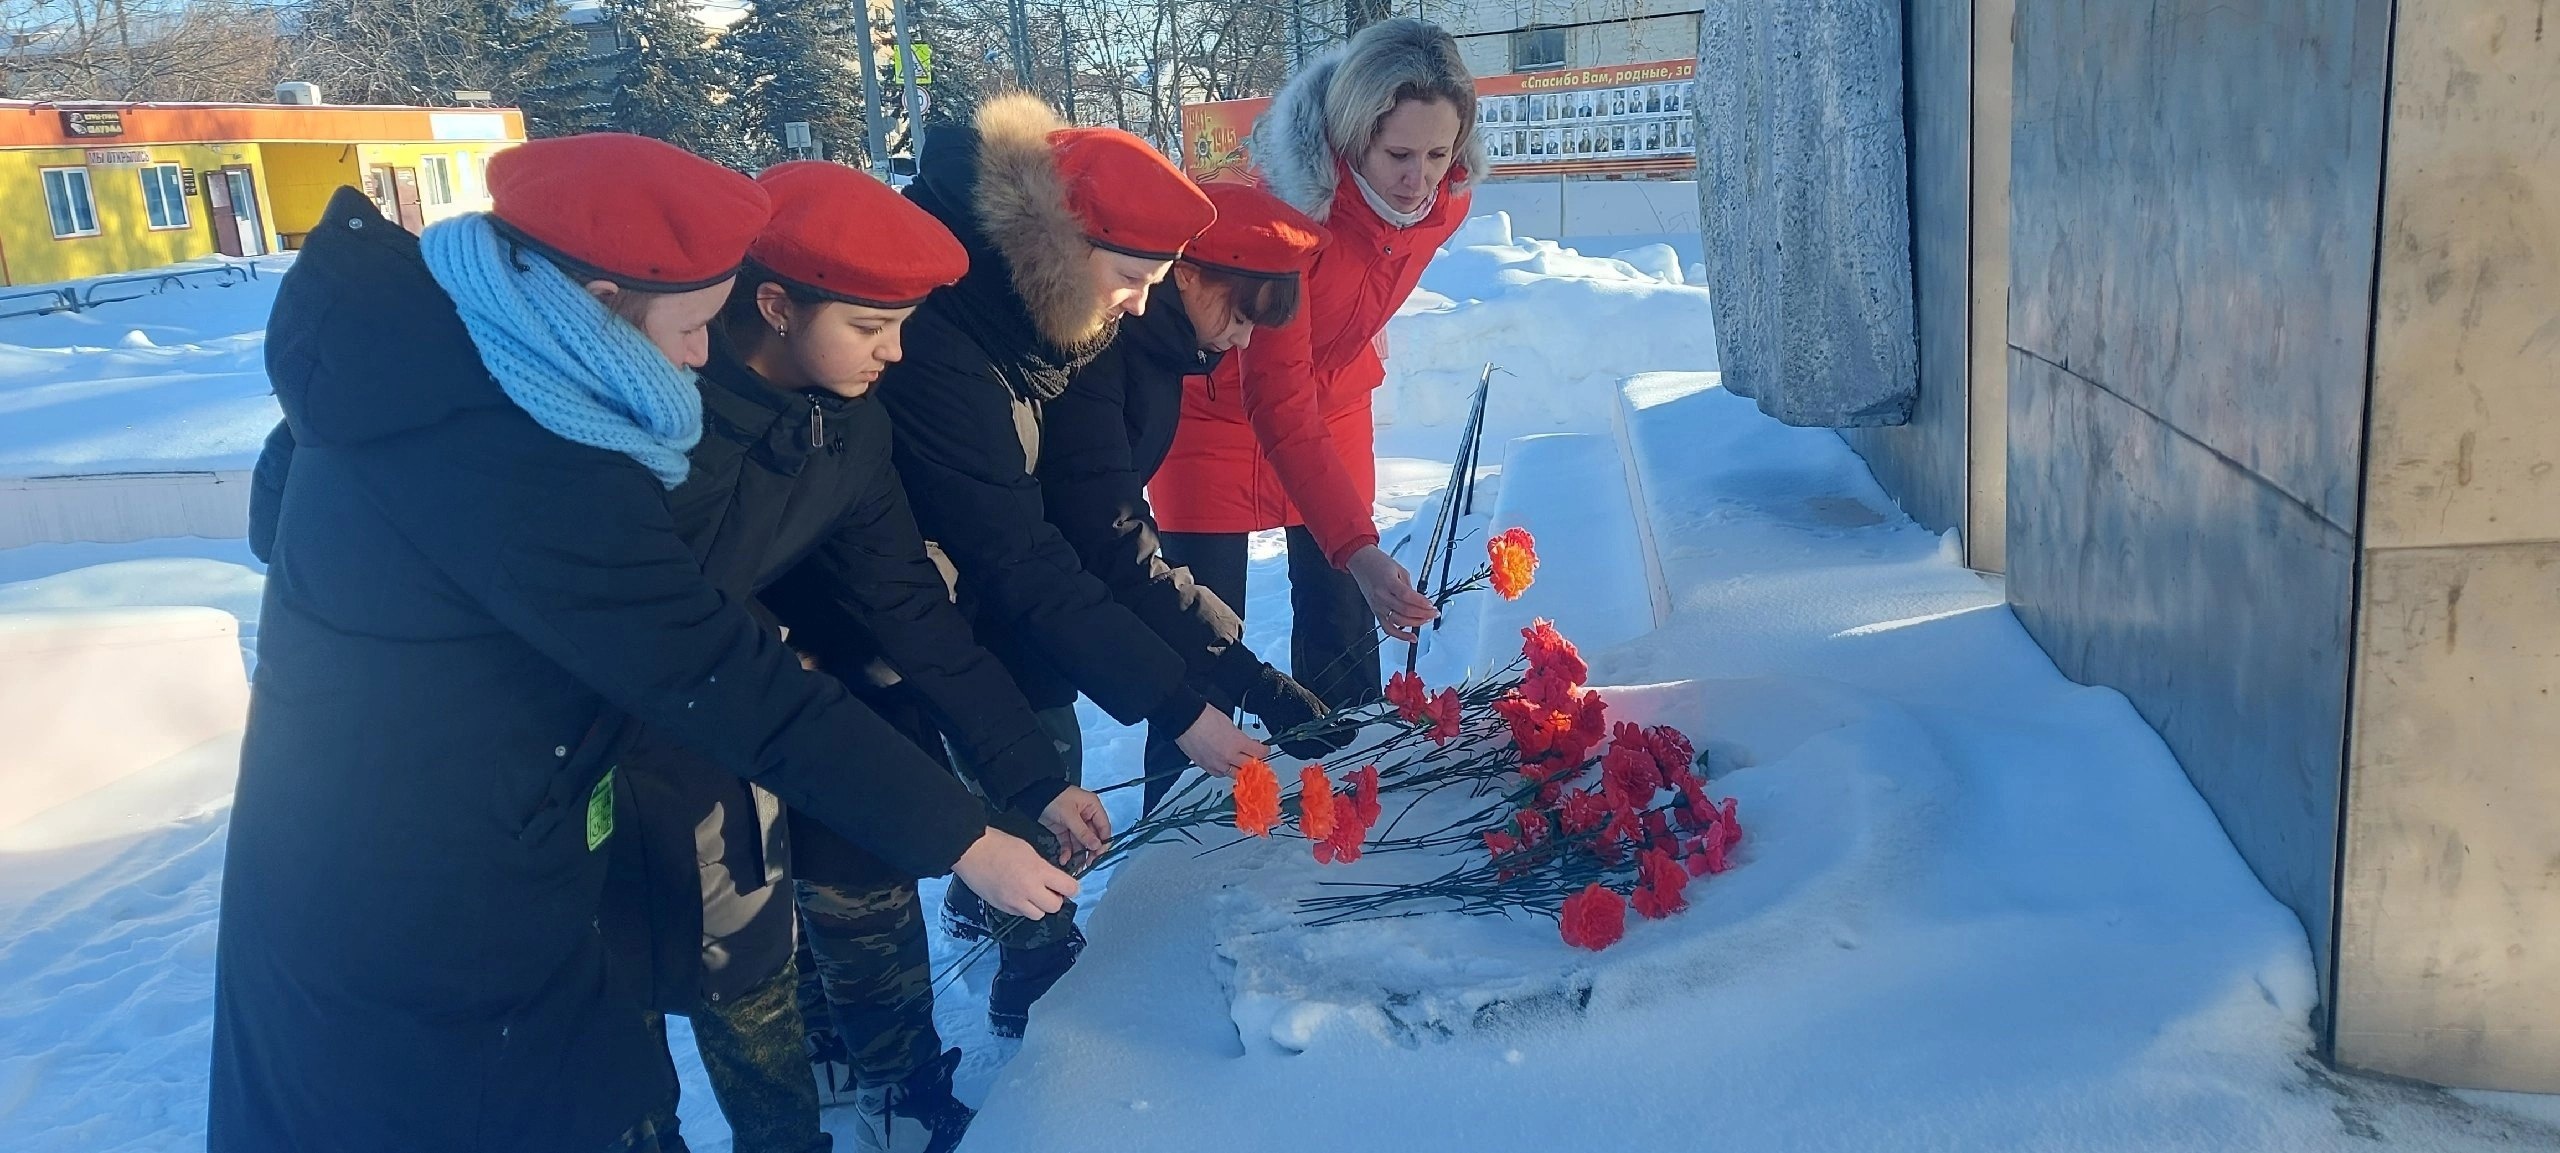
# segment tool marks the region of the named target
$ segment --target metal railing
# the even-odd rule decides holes
[[[166,268],[143,273],[101,278],[70,285],[0,293],[0,319],[63,312],[82,312],[101,305],[159,295],[173,288],[225,287],[259,280],[256,263],[223,261],[208,265]]]

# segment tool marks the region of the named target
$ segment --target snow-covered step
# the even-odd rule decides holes
[[[1656,598],[1659,576],[1644,539],[1646,532],[1628,485],[1629,471],[1612,436],[1560,432],[1511,440],[1505,449],[1500,494],[1486,534],[1524,527],[1536,538],[1540,563],[1534,585],[1515,603],[1482,596],[1477,648],[1487,665],[1499,665],[1518,649],[1518,632],[1536,618],[1548,618],[1586,650],[1597,651],[1643,636],[1657,626]],[[1463,550],[1462,572],[1480,562],[1480,551]]]
[[[246,537],[252,474],[247,468],[203,471],[134,472],[26,477],[0,476],[0,550],[34,544],[113,543],[176,537],[231,539]]]
[[[198,607],[0,613],[0,829],[7,828],[243,727],[249,702],[235,619],[229,612]]]

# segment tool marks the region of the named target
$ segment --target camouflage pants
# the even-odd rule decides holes
[[[734,1153],[828,1153],[833,1139],[819,1130],[819,1101],[805,1048],[806,1031],[797,997],[800,977],[795,964],[786,964],[778,974],[725,1004],[710,1005],[690,1016],[697,1049],[722,1112],[732,1128]],[[671,1101],[663,1113],[643,1123],[642,1132],[655,1131],[661,1149],[683,1150]],[[664,1019],[652,1016],[663,1041]]]
[[[843,1042],[857,1082],[876,1085],[896,1081],[940,1055],[943,1046],[933,1021],[932,974],[928,939],[914,882],[901,882],[859,888],[796,882],[808,954],[814,959],[813,970],[800,980],[799,999],[805,1020],[812,1029],[830,1024]]]
[[[803,931],[799,999],[802,1015],[813,1030],[831,1023],[844,1044],[857,1081],[874,1085],[899,1080],[941,1054],[943,1044],[933,1019],[933,976],[927,927],[915,882],[900,880],[857,886],[796,882]],[[1072,903],[1058,915],[1026,922],[1008,918],[995,937],[1005,949],[1040,948],[1064,939],[1074,923]],[[1067,760],[1071,780],[1080,777],[1081,735],[1072,708],[1040,710],[1039,717]],[[976,903],[977,898],[955,880],[948,904]]]

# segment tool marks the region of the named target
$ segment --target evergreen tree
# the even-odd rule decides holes
[[[736,96],[743,70],[735,53],[694,16],[689,0],[611,0],[605,11],[625,46],[611,59],[602,127],[659,139],[736,168],[752,170],[771,149],[745,117]]]
[[[487,86],[500,102],[522,108],[530,136],[566,135],[592,128],[597,117],[596,96],[589,74],[587,38],[570,23],[563,0],[470,0],[464,14],[476,27],[478,54],[503,76]]]
[[[780,144],[786,122],[807,121],[826,158],[859,165],[868,163],[853,17],[849,0],[766,0],[733,30],[727,41],[744,63],[746,81],[739,103],[763,141]]]
[[[586,40],[568,21],[563,0],[306,0],[300,7],[294,54],[297,74],[320,83],[333,100],[344,102],[452,105],[455,90],[487,90],[498,103],[524,108],[530,135],[555,135],[587,127]]]

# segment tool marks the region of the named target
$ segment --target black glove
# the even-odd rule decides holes
[[[1332,711],[1309,690],[1271,666],[1264,665],[1254,686],[1247,691],[1241,703],[1243,708],[1257,717],[1275,737],[1329,716]],[[1280,743],[1284,752],[1300,759],[1316,759],[1347,746],[1356,732],[1357,725],[1333,727],[1311,727]]]

